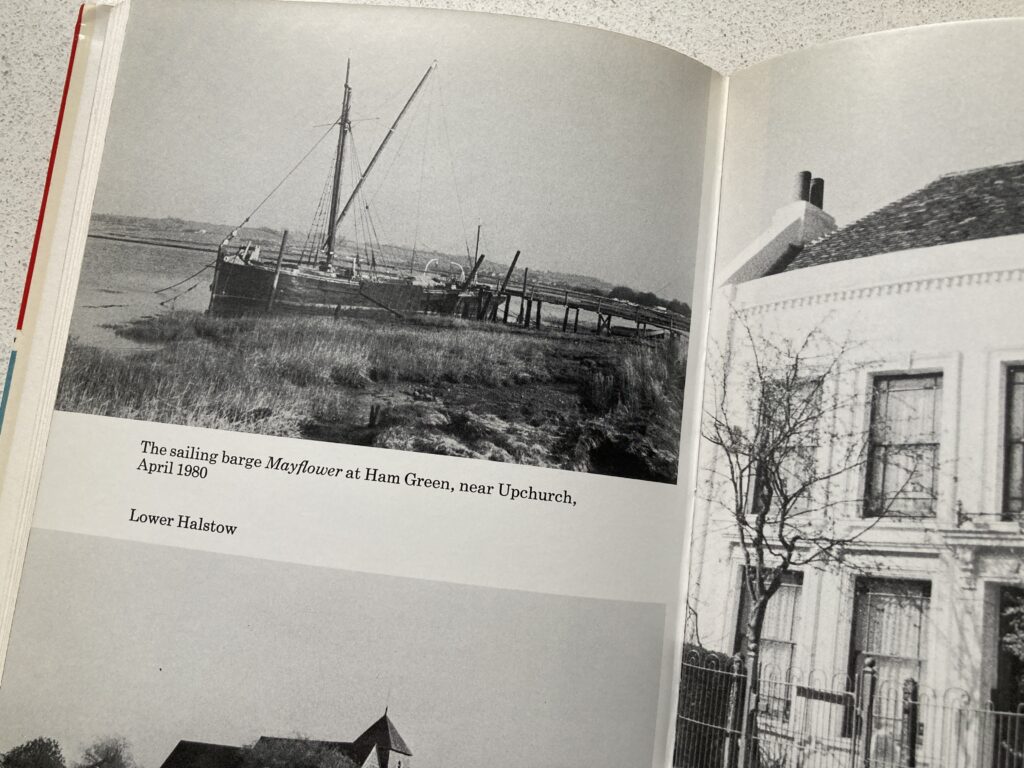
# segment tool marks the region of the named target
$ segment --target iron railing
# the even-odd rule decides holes
[[[739,658],[693,651],[683,658],[679,707],[673,761],[676,768],[1024,768],[1024,708],[999,712],[988,702],[977,702],[961,689],[933,691],[910,679],[898,685],[880,681],[874,663],[869,659],[855,679],[761,668],[759,691],[747,693],[747,677]]]

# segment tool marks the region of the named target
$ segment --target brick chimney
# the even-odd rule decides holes
[[[834,219],[823,210],[824,180],[819,177],[812,177],[811,171],[801,171],[794,179],[792,201],[782,207],[775,213],[769,226],[739,254],[726,272],[722,283],[740,283],[779,273],[785,269],[807,244],[834,231],[836,227]]]
[[[794,181],[794,201],[808,201],[812,182],[812,172],[804,170],[796,174]]]
[[[823,178],[816,177],[810,180],[809,199],[810,203],[820,209],[823,209],[824,182]]]

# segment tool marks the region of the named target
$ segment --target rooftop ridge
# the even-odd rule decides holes
[[[817,240],[808,243],[783,271],[789,271],[886,253],[1024,233],[1024,159],[1001,164],[943,174],[917,189],[870,212]]]
[[[1024,159],[985,166],[980,166],[954,171],[944,173],[938,176],[934,181],[942,179],[963,176],[986,170],[994,170],[1007,168],[1019,165],[1024,165]]]

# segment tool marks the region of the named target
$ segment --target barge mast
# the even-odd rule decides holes
[[[326,262],[328,266],[332,263],[335,253],[335,243],[337,228],[341,218],[337,216],[338,210],[346,136],[349,128],[349,113],[351,98],[351,89],[349,85],[349,77],[351,60],[349,59],[346,66],[346,72],[342,110],[339,120],[339,134],[333,179],[326,245]]]

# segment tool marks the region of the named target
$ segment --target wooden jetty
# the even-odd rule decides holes
[[[664,308],[651,307],[592,293],[529,281],[529,270],[525,270],[522,285],[494,284],[489,313],[484,311],[478,319],[497,320],[499,315],[502,322],[509,322],[512,314],[512,322],[524,327],[540,328],[542,311],[545,304],[564,308],[560,329],[564,332],[579,332],[581,310],[597,315],[597,333],[613,334],[612,319],[624,320],[632,324],[634,335],[649,337],[666,333],[674,335],[690,333],[690,317]],[[518,313],[513,308],[513,300],[518,300]]]

